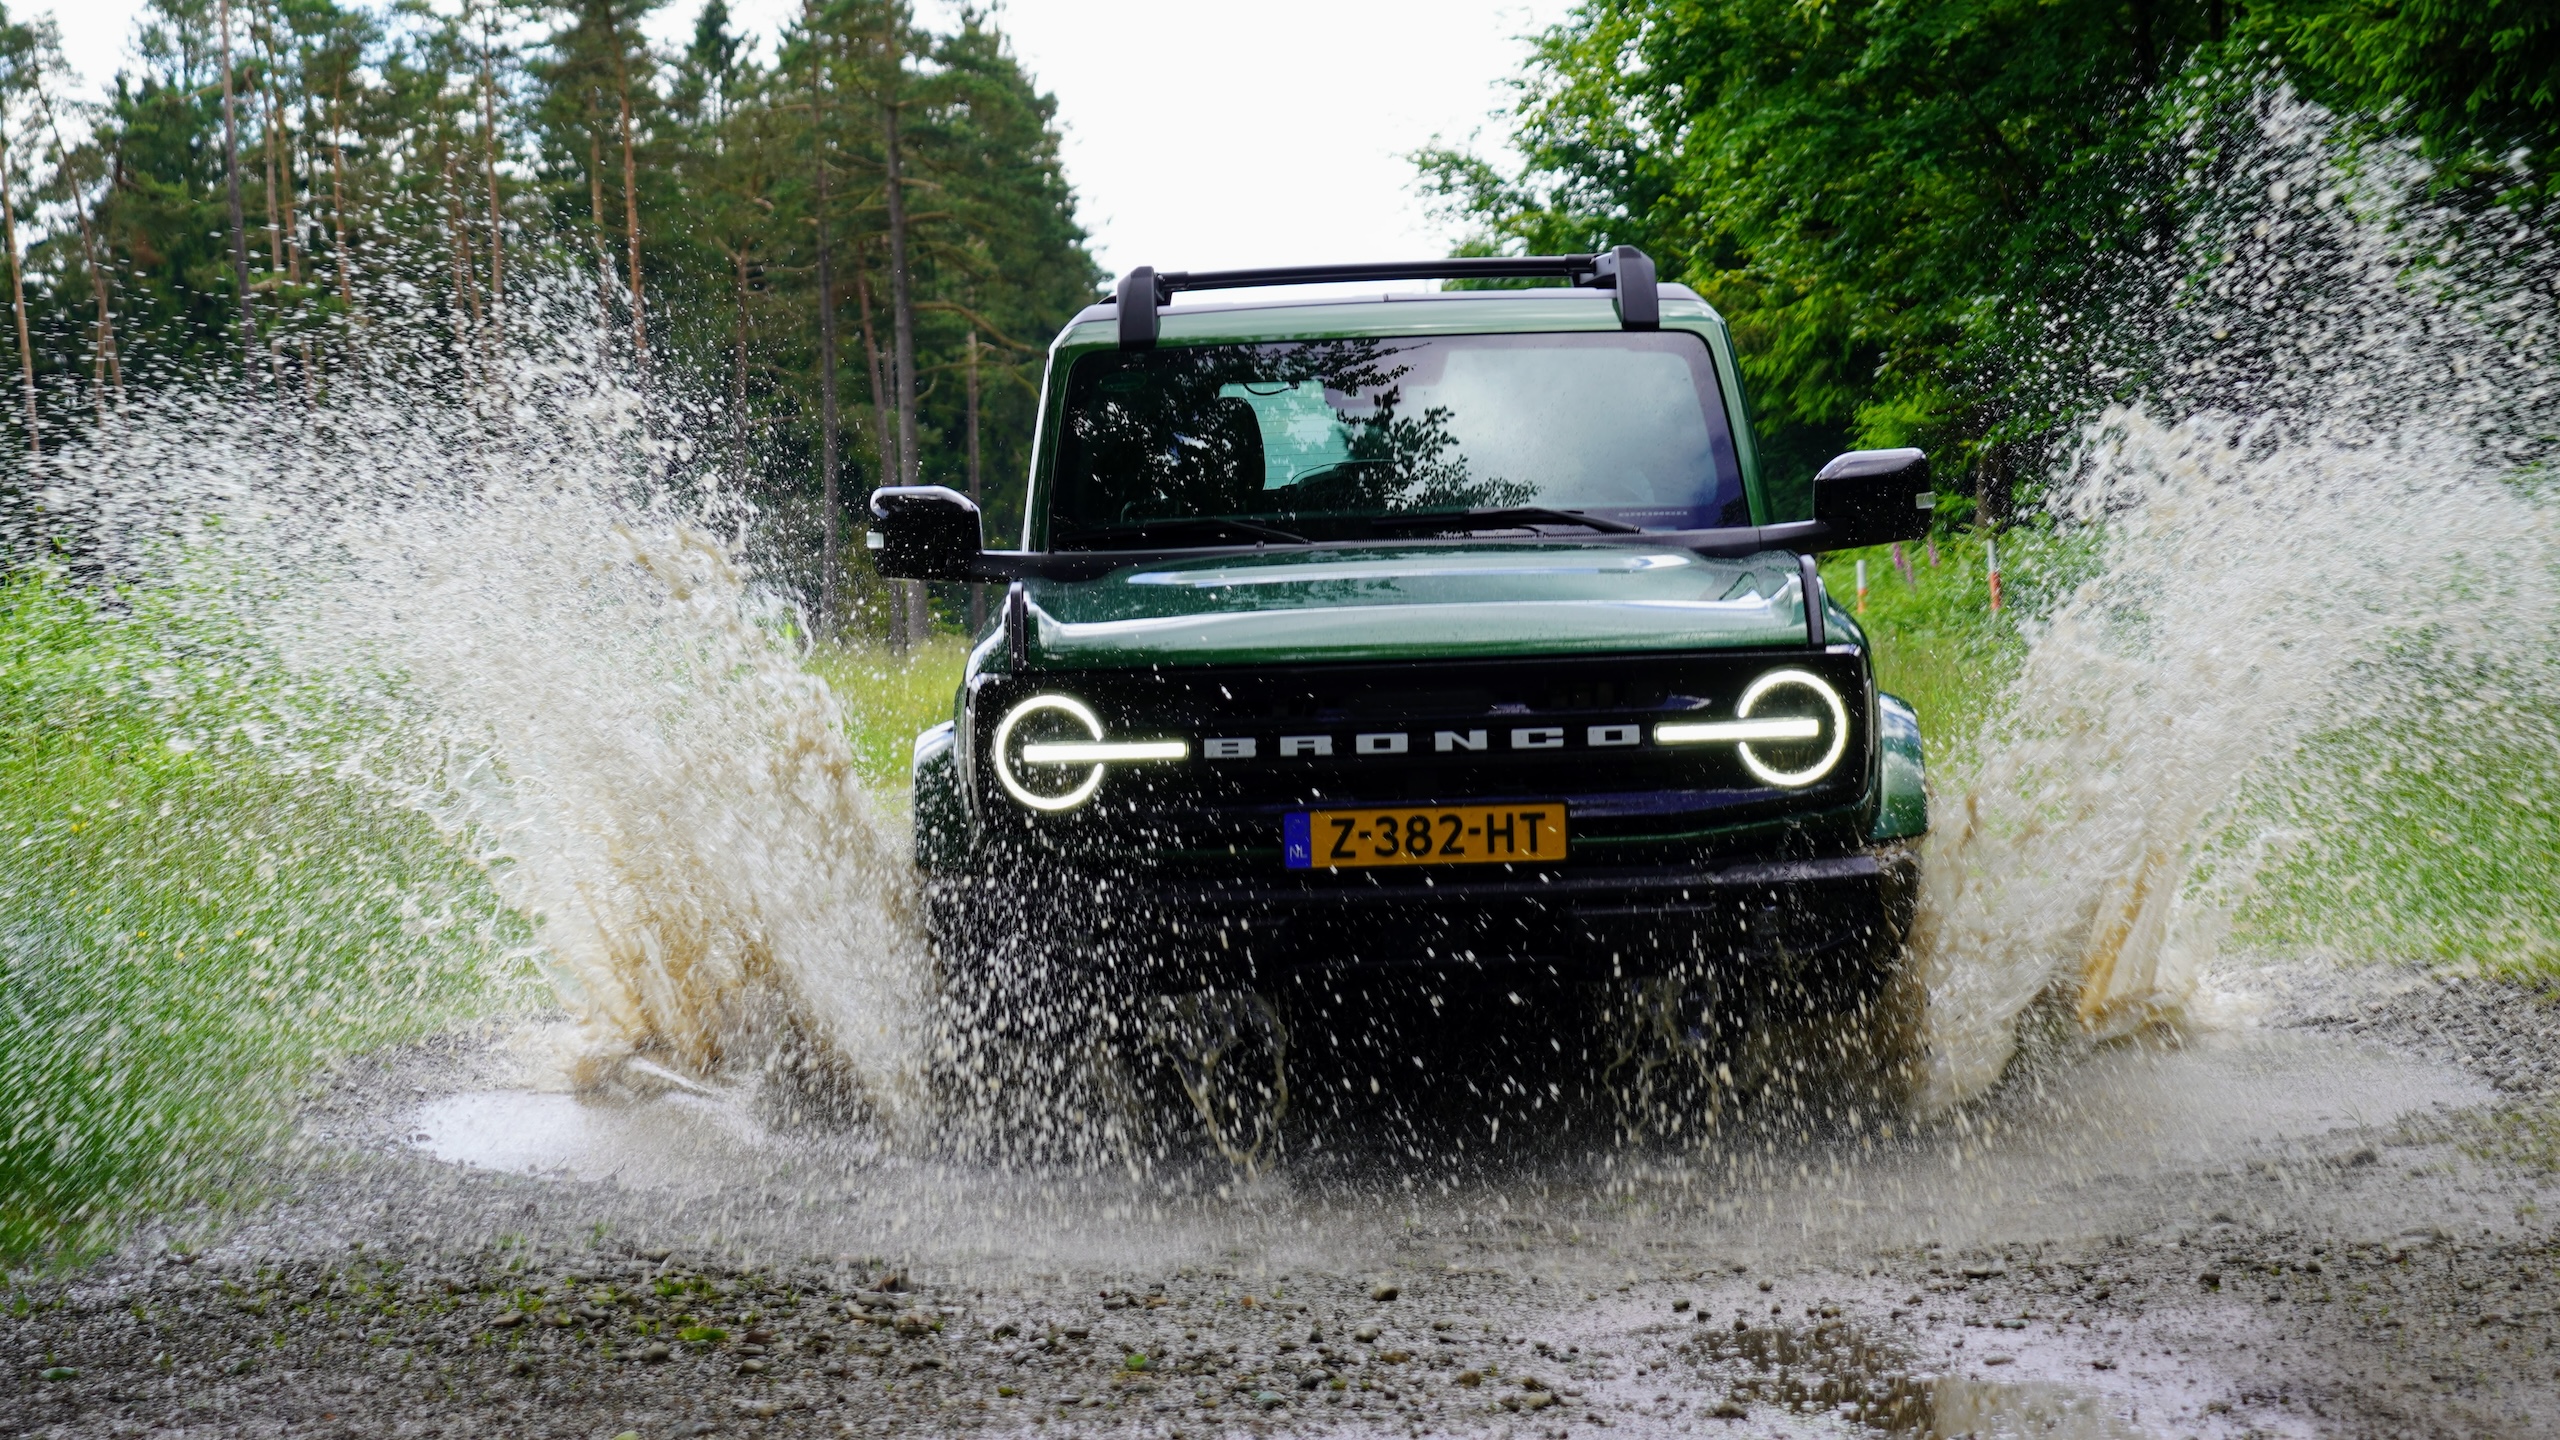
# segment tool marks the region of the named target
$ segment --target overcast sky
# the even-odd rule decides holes
[[[1166,270],[1442,255],[1452,239],[1416,201],[1409,151],[1438,140],[1497,149],[1511,92],[1503,84],[1527,53],[1526,36],[1564,17],[1568,0],[1307,0],[1254,4],[1233,0],[1004,0],[996,15],[1039,85],[1059,98],[1067,171],[1101,262],[1114,273],[1143,262]],[[126,60],[137,0],[62,0],[53,7],[71,63],[97,88]],[[738,27],[759,37],[769,59],[773,31],[799,0],[731,0]],[[691,32],[699,0],[670,0],[650,27],[661,44],[676,46]],[[43,13],[48,0],[16,0],[14,15]],[[948,13],[945,5],[925,0],[928,19]]]

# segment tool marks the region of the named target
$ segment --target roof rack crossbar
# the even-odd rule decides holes
[[[1630,330],[1659,328],[1659,300],[1653,262],[1634,246],[1619,246],[1607,253],[1533,256],[1451,257],[1432,260],[1272,267],[1216,271],[1157,272],[1151,267],[1137,266],[1122,278],[1117,288],[1120,345],[1125,349],[1152,348],[1158,336],[1160,310],[1177,292],[1294,285],[1420,279],[1562,278],[1577,286],[1618,290],[1622,325]]]

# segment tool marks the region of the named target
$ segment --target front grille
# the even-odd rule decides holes
[[[1862,656],[1789,651],[1231,670],[1200,668],[980,677],[962,744],[975,802],[989,822],[1050,845],[1123,854],[1259,855],[1279,846],[1279,816],[1297,808],[1527,799],[1565,801],[1577,846],[1697,834],[1855,809],[1869,792],[1874,717]],[[997,790],[987,751],[998,717],[1033,694],[1069,694],[1099,715],[1112,739],[1184,739],[1192,749],[1187,761],[1112,767],[1091,802],[1064,814],[1031,815]],[[1777,667],[1815,671],[1840,692],[1850,721],[1845,754],[1820,782],[1791,790],[1754,778],[1730,743],[1674,748],[1654,743],[1654,727],[1665,720],[1730,719],[1746,686]]]

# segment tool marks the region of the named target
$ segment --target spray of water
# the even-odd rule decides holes
[[[906,1090],[920,970],[906,904],[904,846],[861,783],[833,694],[801,665],[798,617],[782,598],[754,584],[739,555],[749,513],[612,366],[595,359],[578,287],[526,285],[499,357],[460,377],[420,374],[452,348],[449,336],[383,325],[368,338],[369,365],[335,377],[318,403],[245,404],[189,386],[140,399],[117,422],[49,460],[46,506],[86,564],[168,602],[192,631],[227,635],[245,664],[290,676],[283,701],[224,736],[288,765],[313,763],[422,812],[483,865],[503,900],[532,922],[539,958],[578,1028],[566,1075],[582,1088],[611,1083],[635,1057],[701,1075],[763,1072],[795,1108],[893,1112]]]
[[[2344,150],[2329,116],[2272,88],[2234,126],[2190,133],[2194,207],[2168,284],[2146,276],[2142,308],[2107,315],[2131,363],[2098,371],[2100,385],[2138,368],[2143,390],[2096,413],[2063,457],[2045,500],[2049,518],[2084,546],[2085,577],[2028,627],[2025,662],[1970,771],[1939,795],[1917,946],[1931,988],[1925,1103],[1936,1107],[1978,1093],[1999,1078],[2017,1047],[2021,1016],[2042,1003],[2069,1033],[2102,1038],[2193,1015],[2199,980],[2272,855],[2305,827],[2374,822],[2354,801],[2375,758],[2414,747],[2425,765],[2485,763],[2491,741],[2547,731],[2560,709],[2560,676],[2539,641],[2560,617],[2560,533],[2528,482],[2560,429],[2553,266],[2511,217],[2469,217],[2424,201],[2427,168],[2405,149]]]

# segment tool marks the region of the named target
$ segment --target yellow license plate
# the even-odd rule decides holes
[[[1351,868],[1385,866],[1549,862],[1565,858],[1567,840],[1565,807],[1560,803],[1527,803],[1492,805],[1395,807],[1290,812],[1284,819],[1284,851],[1288,868]]]

